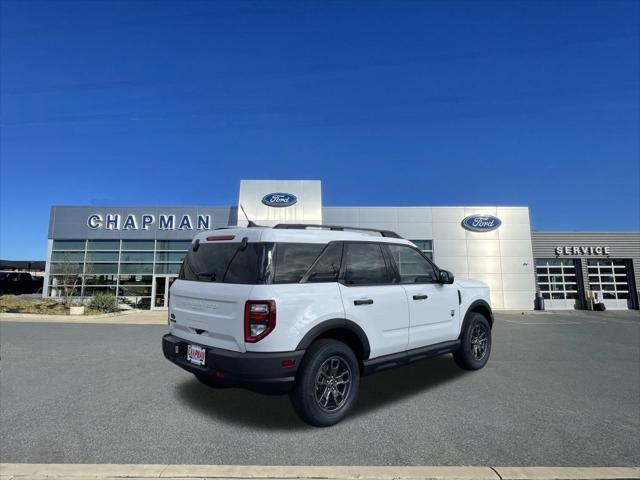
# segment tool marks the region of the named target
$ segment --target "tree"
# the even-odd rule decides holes
[[[52,269],[55,277],[61,278],[61,283],[54,285],[62,294],[61,296],[64,300],[64,305],[68,308],[70,307],[74,296],[76,296],[77,290],[81,288],[82,280],[81,271],[82,273],[82,263],[73,260],[70,254],[65,254],[61,260],[54,263],[52,263]]]

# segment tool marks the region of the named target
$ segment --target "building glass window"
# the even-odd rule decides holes
[[[430,259],[433,260],[433,240],[409,240],[415,244],[418,249]]]
[[[156,262],[160,263],[161,262],[176,262],[181,263],[186,255],[186,252],[156,252]]]
[[[87,262],[118,262],[118,252],[93,252],[89,251],[87,254]]]
[[[85,244],[86,244],[85,240],[55,240],[53,243],[53,250],[78,250],[85,251]]]
[[[149,274],[153,273],[153,263],[120,263],[120,274]]]
[[[156,250],[181,250],[185,251],[189,249],[192,241],[174,240],[158,240],[156,243]]]
[[[83,263],[79,262],[62,262],[56,263],[52,262],[50,266],[50,274],[75,275],[73,274],[81,275],[83,270]]]
[[[85,268],[85,274],[118,274],[118,263],[86,263]]]
[[[150,262],[151,264],[154,260],[154,252],[147,252],[135,251],[133,252],[122,252],[120,260],[122,262],[132,262],[145,263]]]
[[[122,285],[146,285],[150,286],[152,283],[152,275],[140,275],[130,274],[128,275],[120,275],[119,284]]]
[[[87,250],[95,251],[96,250],[101,250],[118,251],[120,247],[120,240],[88,240],[87,246]]]
[[[157,263],[159,264],[155,264],[155,274],[176,274],[176,275],[180,272],[181,264],[179,263],[163,264]]]
[[[190,247],[191,240],[122,240],[92,239],[90,240],[53,240],[49,271],[49,296],[54,297],[64,296],[64,289],[73,288],[73,297],[89,297],[99,292],[112,293],[118,297],[118,301],[133,308],[150,308],[152,287],[154,282],[154,275],[164,275],[177,276],[183,259]]]
[[[120,285],[118,292],[120,296],[128,296],[143,297],[147,296],[150,297],[152,292],[152,285],[146,286],[142,286]]]
[[[122,250],[140,250],[153,251],[155,247],[155,240],[122,240]]]
[[[93,296],[99,293],[106,293],[116,295],[116,288],[107,286],[90,286],[84,288],[83,296]]]
[[[103,286],[108,285],[116,285],[117,281],[117,275],[84,275],[84,286],[91,285],[99,285]]]
[[[53,251],[51,257],[51,262],[84,262],[85,256],[85,251]]]

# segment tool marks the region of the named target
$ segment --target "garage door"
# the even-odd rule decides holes
[[[630,294],[628,272],[627,266],[625,260],[607,259],[590,259],[588,262],[588,269],[589,289],[598,294],[598,299],[603,302],[608,309],[628,309]]]
[[[545,308],[550,310],[561,309],[576,309],[579,301],[578,284],[576,273],[576,261],[573,259],[536,259],[536,274],[537,284],[542,296],[545,300]]]

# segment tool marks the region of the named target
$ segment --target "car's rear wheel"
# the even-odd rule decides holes
[[[458,366],[466,370],[477,370],[483,367],[487,362],[489,358],[491,350],[491,328],[487,319],[481,313],[473,312],[466,323],[460,337],[461,343],[460,347],[453,355],[455,361]]]
[[[356,401],[359,389],[359,367],[357,359],[352,350],[345,344],[339,341],[327,339],[322,339],[312,344],[306,353],[301,366],[297,373],[295,385],[290,397],[294,409],[303,421],[311,425],[322,427],[332,425],[344,419],[352,409]]]
[[[203,384],[211,388],[220,389],[224,388],[228,388],[229,387],[223,384],[217,379],[213,377],[198,374],[194,374],[195,377]]]

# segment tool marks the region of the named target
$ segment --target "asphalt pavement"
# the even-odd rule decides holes
[[[160,342],[165,327],[152,325],[123,325],[27,323],[0,322],[0,461],[44,463],[163,463],[286,465],[495,465],[640,466],[640,314],[636,312],[576,312],[520,315],[497,314],[492,356],[484,370],[471,373],[458,369],[449,355],[363,378],[359,402],[353,414],[342,423],[326,429],[309,428],[294,415],[286,396],[272,397],[235,389],[211,390],[163,358]]]

